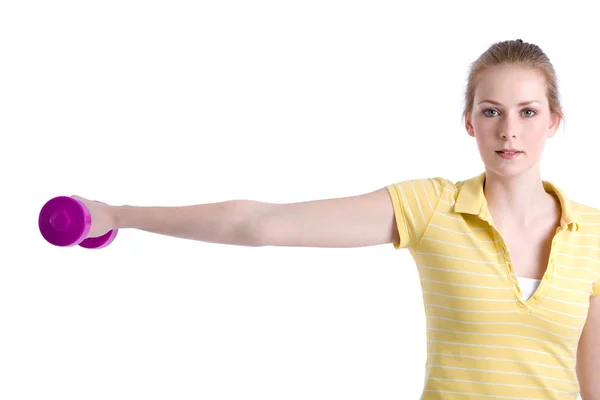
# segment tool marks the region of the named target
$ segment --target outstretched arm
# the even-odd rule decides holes
[[[122,206],[116,207],[115,217],[117,228],[133,228],[160,234],[208,242],[249,246],[291,246],[314,247],[358,247],[399,242],[392,202],[388,191],[383,188],[372,192],[349,197],[317,200],[283,204],[246,200],[232,200],[219,203],[211,203],[179,207],[150,207]],[[90,203],[90,207],[101,207]]]

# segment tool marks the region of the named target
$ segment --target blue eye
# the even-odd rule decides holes
[[[485,109],[487,110],[483,110],[483,114],[488,117],[498,116],[498,111],[493,109]],[[537,112],[531,109],[525,109],[523,112],[525,117],[532,117],[537,114]]]

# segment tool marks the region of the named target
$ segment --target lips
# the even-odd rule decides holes
[[[507,160],[514,160],[518,159],[523,152],[518,150],[512,149],[508,149],[506,150],[502,150],[496,151],[496,154],[501,158]]]
[[[515,150],[516,149],[511,149],[509,150],[502,150],[496,151],[496,153],[503,154],[511,155],[514,154],[523,153],[523,151]]]

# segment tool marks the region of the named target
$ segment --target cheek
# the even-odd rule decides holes
[[[494,123],[491,119],[484,120],[480,119],[473,120],[473,127],[475,135],[477,142],[480,146],[484,146],[497,140],[497,128]]]
[[[547,139],[544,133],[546,132],[536,131],[538,132],[529,132],[529,134],[524,136],[522,142],[524,147],[528,153],[532,156],[538,157],[542,154],[545,147],[546,141]]]
[[[489,153],[491,149],[494,149],[498,146],[497,141],[492,138],[492,135],[486,134],[479,130],[475,137],[478,149],[481,155],[484,156]]]
[[[527,142],[527,147],[538,152],[540,152],[544,149],[546,141],[546,137],[543,135],[538,135],[534,136],[531,136]]]
[[[485,118],[477,117],[472,121],[473,128],[477,136],[488,137],[495,136],[498,129],[497,121],[492,118]]]
[[[472,121],[473,128],[474,128],[476,132],[485,129],[489,129],[490,123],[491,121],[488,119],[483,119],[478,115],[473,118]]]
[[[545,124],[537,124],[524,128],[528,130],[526,137],[527,142],[531,144],[536,144],[543,145],[547,139],[547,130]]]

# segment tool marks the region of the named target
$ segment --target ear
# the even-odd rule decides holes
[[[465,127],[468,133],[471,137],[475,137],[474,129],[472,124],[471,113],[469,112],[470,113],[465,113],[463,117],[464,117],[465,123]]]
[[[557,113],[552,113],[551,117],[550,118],[550,124],[548,128],[548,138],[550,138],[554,137],[560,125],[561,119],[560,115]]]

